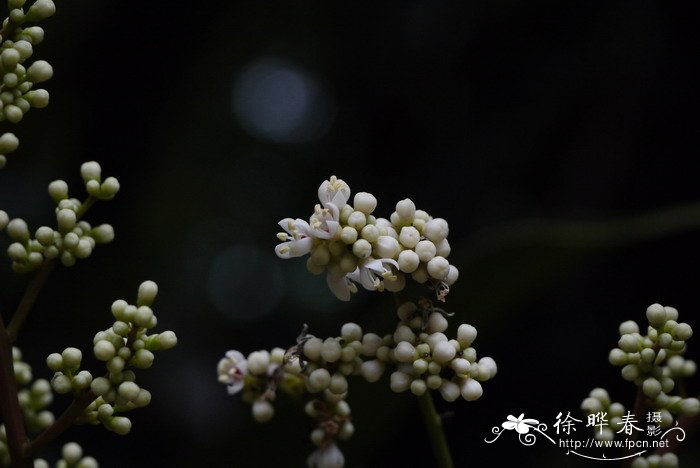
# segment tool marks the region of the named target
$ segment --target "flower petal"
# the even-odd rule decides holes
[[[348,283],[348,279],[344,276],[336,277],[328,273],[326,279],[328,285],[330,289],[336,297],[342,301],[349,301],[351,297],[351,292]]]

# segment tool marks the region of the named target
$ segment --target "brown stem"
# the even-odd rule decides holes
[[[22,298],[7,328],[7,332],[10,342],[14,342],[18,334],[37,298],[40,292],[54,268],[56,264],[56,259],[46,259],[43,263],[39,270],[28,285]]]
[[[18,401],[17,385],[15,378],[11,345],[2,318],[0,318],[0,406],[6,430],[6,436],[10,454],[12,468],[29,468],[32,464],[31,459],[23,456],[23,448],[28,440],[24,425],[24,417]]]
[[[42,432],[25,446],[24,454],[29,457],[33,457],[42,449],[53,440],[72,426],[77,418],[82,415],[86,408],[96,399],[96,395],[90,390],[77,395],[67,409],[56,419],[54,423]]]

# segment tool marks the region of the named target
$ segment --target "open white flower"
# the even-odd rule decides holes
[[[244,381],[248,366],[244,355],[238,351],[234,350],[229,350],[224,357],[219,362],[217,366],[218,379],[221,383],[226,384],[229,395],[235,394],[241,391],[244,386]]]
[[[377,290],[384,291],[384,280],[392,281],[397,279],[392,266],[398,272],[399,266],[395,260],[386,258],[382,259],[375,259],[370,257],[363,261],[357,269],[348,275],[349,278],[361,284],[366,289],[372,291]]]
[[[336,444],[333,443],[318,449],[311,453],[307,460],[307,464],[309,468],[342,468],[345,464],[344,456]]]
[[[309,224],[310,225],[309,234],[319,239],[329,239],[334,237],[338,231],[339,225],[339,208],[334,204],[329,202],[324,204],[323,207],[319,204],[315,205],[315,213],[311,216]]]
[[[313,245],[313,239],[310,235],[311,228],[307,222],[301,219],[285,218],[278,223],[285,231],[277,234],[277,237],[283,242],[275,247],[275,251],[278,257],[285,259],[302,256],[310,252]]]
[[[332,204],[340,210],[347,204],[347,200],[350,198],[351,192],[350,188],[343,180],[339,179],[335,176],[331,176],[329,180],[324,181],[320,186],[318,190],[318,194],[319,200],[325,208],[328,204]]]
[[[327,284],[336,297],[342,301],[349,301],[352,293],[357,293],[357,286],[345,275],[337,277],[328,272],[326,278]]]

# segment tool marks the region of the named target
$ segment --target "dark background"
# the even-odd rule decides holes
[[[118,176],[123,190],[113,202],[95,207],[87,220],[113,223],[117,236],[113,244],[99,247],[89,260],[55,271],[18,341],[38,377],[51,377],[42,362],[47,354],[74,345],[90,355],[93,333],[111,325],[110,303],[118,297],[133,301],[141,280],[157,280],[161,291],[155,306],[160,328],[177,331],[178,348],[157,354],[154,368],[138,373],[137,382],[153,392],[152,406],[132,413],[133,431],[123,438],[98,427],[80,427],[61,439],[78,441],[105,466],[301,466],[313,447],[308,438],[310,423],[296,404],[280,397],[272,423],[255,425],[246,406],[216,382],[215,364],[228,348],[249,351],[291,345],[305,321],[318,336],[335,335],[346,320],[380,333],[393,329],[393,298],[387,294],[358,294],[348,305],[335,301],[322,279],[306,272],[303,259],[281,261],[274,254],[278,219],[310,215],[320,182],[335,173],[354,190],[374,193],[385,217],[402,197],[450,223],[451,260],[462,272],[448,299],[453,326],[466,321],[478,327],[477,352],[496,358],[500,371],[478,402],[437,403],[450,414],[445,426],[458,467],[514,462],[540,467],[583,462],[541,440],[533,447],[522,447],[510,433],[491,446],[482,440],[510,414],[524,413],[551,425],[560,411],[579,415],[578,405],[592,387],[606,386],[614,399],[631,407],[634,390],[606,360],[617,339],[617,324],[626,319],[644,320],[645,307],[654,302],[677,306],[683,319],[698,327],[697,266],[700,216],[697,152],[697,9],[668,2],[582,3],[540,2],[392,2],[347,5],[335,2],[210,2],[182,5],[165,2],[59,2],[57,15],[44,23],[46,38],[34,55],[54,64],[50,107],[33,111],[14,129],[22,144],[0,176],[0,207],[34,227],[53,222],[52,205],[44,187],[55,178],[64,178],[82,195],[78,167],[85,160],[99,160],[106,175]],[[349,467],[432,465],[432,453],[412,394],[392,394],[386,377],[376,385],[353,381],[349,398],[357,433],[341,446]],[[16,305],[27,279],[13,276],[6,261],[0,274],[3,317]],[[697,436],[690,436],[678,453],[683,467],[698,464]],[[700,345],[692,339],[689,354],[697,358]],[[55,410],[68,402],[58,396]]]

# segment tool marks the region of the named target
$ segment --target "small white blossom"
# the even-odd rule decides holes
[[[344,456],[336,444],[331,444],[320,448],[311,453],[307,460],[307,464],[309,468],[342,468],[345,464]]]
[[[231,350],[226,353],[225,357],[220,360],[217,367],[218,378],[219,382],[226,384],[229,395],[235,394],[239,392],[243,389],[245,376],[247,372],[247,362],[243,354],[235,350]]]

